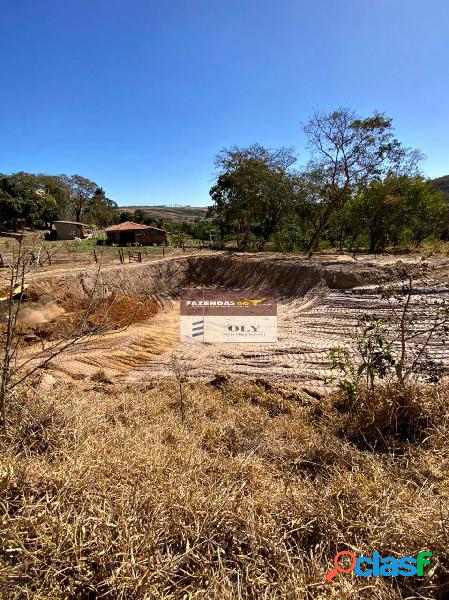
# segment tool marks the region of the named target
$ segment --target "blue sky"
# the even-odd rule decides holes
[[[0,172],[18,171],[80,174],[95,180],[118,204],[181,204],[206,205],[213,176],[213,156],[221,147],[259,143],[269,146],[294,145],[302,161],[307,161],[300,125],[315,108],[327,110],[348,104],[363,115],[378,109],[393,117],[397,135],[406,146],[419,147],[428,157],[423,167],[425,174],[435,176],[449,174],[449,5],[446,0],[163,0],[76,0],[16,0],[2,3],[0,14],[0,52],[2,71],[0,92]]]

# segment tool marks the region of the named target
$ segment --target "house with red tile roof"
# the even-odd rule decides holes
[[[167,242],[167,231],[156,227],[128,221],[112,226],[105,229],[108,243],[121,245],[134,244],[139,244],[143,246],[154,245],[160,245]]]

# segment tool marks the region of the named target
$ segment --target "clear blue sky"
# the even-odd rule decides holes
[[[428,157],[423,169],[428,176],[449,175],[449,0],[237,0],[14,0],[2,2],[0,17],[1,88],[0,95],[0,172],[18,171],[79,174],[89,177],[105,188],[107,194],[121,205],[171,203],[206,205],[213,174],[213,155],[223,146],[259,143],[270,146],[294,145],[302,160],[307,160],[300,125],[316,107],[325,110],[348,104],[362,114],[378,109],[394,118],[397,136],[408,146],[419,147]]]

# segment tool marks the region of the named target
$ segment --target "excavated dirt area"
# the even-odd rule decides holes
[[[25,354],[31,354],[57,338],[68,334],[70,327],[79,326],[91,290],[95,287],[95,310],[91,310],[89,326],[102,324],[101,332],[56,358],[45,370],[59,379],[77,382],[81,386],[93,386],[92,382],[117,383],[144,382],[169,373],[173,354],[183,359],[190,375],[196,377],[212,377],[220,371],[251,377],[259,376],[293,380],[315,388],[322,386],[327,369],[326,354],[335,345],[351,345],[354,337],[354,325],[365,315],[381,316],[387,314],[387,304],[377,291],[380,283],[401,282],[405,267],[427,268],[426,285],[417,281],[416,294],[438,302],[449,300],[449,260],[445,257],[424,259],[417,255],[373,257],[328,256],[308,260],[301,256],[283,256],[274,254],[236,255],[209,253],[203,255],[171,258],[150,263],[105,268],[99,273],[95,270],[36,275],[31,279],[28,299],[23,308]],[[274,344],[181,344],[179,340],[179,292],[181,287],[269,288],[278,290],[278,342]],[[440,343],[431,347],[432,356],[449,366],[449,355]]]

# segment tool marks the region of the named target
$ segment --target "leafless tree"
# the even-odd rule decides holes
[[[400,286],[388,286],[381,289],[382,297],[387,300],[389,311],[389,326],[394,335],[391,339],[391,345],[397,348],[397,358],[395,368],[397,379],[402,385],[414,374],[421,374],[431,381],[439,378],[438,371],[440,366],[431,355],[429,351],[432,343],[437,342],[444,348],[449,337],[449,306],[445,298],[428,298],[427,289],[428,285],[424,277],[419,280],[419,284],[423,289],[418,294],[416,279],[419,274],[409,269],[404,275],[404,280]],[[425,275],[425,268],[421,275]]]
[[[89,288],[84,289],[85,297],[81,313],[72,331],[55,339],[42,344],[41,348],[31,354],[23,353],[20,316],[30,276],[40,267],[41,240],[35,238],[30,241],[19,240],[13,248],[11,256],[3,258],[4,264],[0,277],[0,295],[2,299],[0,306],[0,429],[5,430],[7,422],[7,407],[9,398],[20,384],[26,383],[36,372],[49,364],[53,359],[73,346],[87,342],[90,338],[104,333],[107,328],[107,318],[113,303],[105,303],[105,290],[101,283],[101,265],[98,265]],[[99,318],[91,319],[92,315],[98,315],[100,309]]]

